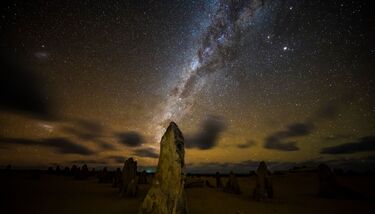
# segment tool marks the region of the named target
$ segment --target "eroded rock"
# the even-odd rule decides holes
[[[100,172],[98,175],[98,182],[101,183],[109,183],[111,180],[110,174],[109,173],[107,167],[104,167]]]
[[[273,198],[273,188],[269,170],[268,170],[266,165],[264,161],[262,161],[259,165],[257,170],[256,173],[256,186],[254,190],[253,195],[254,200],[260,201],[263,200]]]
[[[138,184],[137,175],[137,162],[132,158],[130,158],[126,160],[124,164],[122,178],[122,183],[120,187],[120,195],[121,197],[125,196],[129,196],[132,197],[136,195],[137,189],[137,182]]]
[[[236,177],[234,173],[233,172],[232,170],[229,175],[228,181],[227,182],[224,188],[224,191],[227,192],[238,194],[240,194],[240,188]]]
[[[147,184],[148,183],[147,178],[147,174],[145,170],[144,170],[140,173],[139,178],[139,182],[137,183],[142,184]]]
[[[184,139],[181,132],[175,123],[171,122],[169,126],[161,139],[159,160],[157,170],[150,189],[145,198],[141,206],[139,213],[142,214],[184,214],[188,213],[186,198],[184,190],[185,171],[184,154],[185,156],[184,145]]]
[[[112,183],[112,187],[116,188],[119,187],[122,179],[121,176],[122,178],[122,173],[120,168],[117,168],[115,172],[114,173]]]

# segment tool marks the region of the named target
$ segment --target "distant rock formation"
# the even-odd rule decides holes
[[[223,185],[221,180],[221,176],[219,172],[216,172],[215,178],[216,180],[216,188],[221,189],[223,188]]]
[[[65,176],[71,175],[70,174],[70,168],[69,167],[65,167],[63,173]]]
[[[47,172],[47,174],[53,174],[54,172],[52,165],[51,167],[48,167]]]
[[[99,171],[98,178],[98,182],[101,183],[110,183],[112,181],[109,173],[107,167],[104,167],[100,173]]]
[[[352,189],[345,186],[340,185],[336,178],[334,174],[331,170],[328,165],[324,164],[320,164],[318,167],[319,189],[319,193],[318,193],[320,197],[329,198],[337,198],[354,199],[363,198],[364,196],[358,192],[357,192]]]
[[[139,178],[139,182],[137,183],[142,184],[147,184],[148,183],[147,178],[147,174],[145,170],[144,170],[140,173]]]
[[[59,165],[57,165],[55,170],[55,174],[58,175],[62,174],[61,173],[61,169]]]
[[[75,174],[74,172],[75,179],[80,180],[84,180],[88,178],[89,176],[89,170],[87,165],[85,163],[81,168],[79,167],[75,169]]]
[[[232,172],[234,171],[231,171],[227,182],[224,188],[224,191],[227,192],[238,194],[240,194],[241,193],[239,185],[236,177],[234,173]]]
[[[264,161],[262,161],[259,165],[257,170],[256,173],[256,186],[253,192],[253,196],[254,200],[261,201],[265,199],[268,199],[273,198],[273,187],[270,175],[270,173]]]
[[[125,196],[129,196],[132,197],[136,196],[137,188],[138,188],[137,185],[138,182],[137,177],[137,163],[133,158],[129,158],[129,159],[125,161],[122,174],[122,184],[120,188],[120,195],[121,197]]]
[[[114,173],[112,183],[112,187],[116,188],[119,187],[122,179],[122,173],[120,168],[117,168],[115,172]]]
[[[70,170],[70,174],[71,176],[75,176],[77,172],[77,168],[78,169],[76,165],[75,164],[73,165],[72,166]]]
[[[75,172],[74,177],[74,178],[78,180],[79,178],[80,180],[81,168],[79,167],[78,166]]]
[[[186,198],[184,190],[185,169],[184,154],[185,156],[184,145],[184,139],[182,134],[177,125],[173,122],[171,122],[163,136],[160,143],[160,155],[157,170],[150,189],[145,198],[141,206],[139,213],[142,214],[184,214],[188,213]]]

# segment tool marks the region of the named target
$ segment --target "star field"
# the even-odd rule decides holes
[[[303,0],[205,1],[143,1],[79,1],[51,2],[9,1],[1,11],[0,40],[3,66],[0,113],[0,164],[12,163],[22,166],[44,166],[52,164],[68,165],[74,162],[84,162],[99,166],[106,164],[112,166],[122,165],[120,157],[135,157],[143,167],[156,165],[160,139],[169,121],[176,121],[186,138],[186,160],[191,168],[219,166],[243,167],[243,163],[266,160],[277,167],[284,164],[329,161],[342,164],[342,160],[369,161],[374,154],[375,117],[374,88],[375,25],[367,1],[307,1]],[[342,144],[357,143],[354,148]]]

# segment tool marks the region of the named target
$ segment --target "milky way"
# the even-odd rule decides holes
[[[189,68],[183,73],[177,86],[169,93],[162,112],[155,117],[155,124],[159,124],[156,128],[156,140],[160,137],[163,127],[171,120],[180,121],[191,108],[194,102],[194,97],[205,85],[205,81],[208,75],[218,71],[225,66],[226,62],[231,61],[233,51],[241,38],[241,33],[251,26],[253,15],[263,6],[264,2],[259,0],[249,1],[227,1],[223,0],[218,2],[218,9],[214,14],[210,24],[205,31],[201,39],[196,55],[192,60]]]

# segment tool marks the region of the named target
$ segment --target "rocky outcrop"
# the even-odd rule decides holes
[[[145,170],[144,170],[140,173],[139,177],[138,182],[140,184],[148,184],[147,178],[147,174]]]
[[[89,176],[89,172],[88,167],[85,163],[82,167],[83,168],[77,168],[76,174],[75,177],[76,179],[81,180],[87,179]]]
[[[112,181],[111,178],[111,177],[108,171],[107,167],[104,167],[100,173],[98,175],[98,182],[101,183],[110,183]]]
[[[70,168],[69,167],[65,167],[64,170],[63,174],[66,176],[68,176],[70,173]]]
[[[122,173],[120,168],[117,168],[115,172],[114,173],[112,183],[112,187],[116,188],[119,187],[122,179]]]
[[[231,171],[229,175],[228,181],[227,182],[224,188],[224,191],[227,192],[238,194],[240,194],[241,193],[239,185],[236,177],[234,173]]]
[[[337,180],[334,174],[328,165],[324,164],[320,164],[318,167],[319,189],[318,195],[321,197],[328,198],[332,198],[353,199],[357,199],[364,198],[364,196],[350,188],[346,186],[341,185]]]
[[[160,155],[157,170],[150,189],[145,198],[141,206],[139,213],[142,214],[184,214],[188,213],[185,193],[184,190],[185,168],[184,157],[185,153],[184,148],[184,139],[182,134],[178,127],[175,123],[171,122],[161,140],[160,147]]]
[[[137,177],[137,162],[132,158],[127,159],[124,164],[123,171],[122,184],[120,188],[120,195],[121,197],[126,196],[134,197],[136,195],[138,186],[137,187],[138,182]]]
[[[264,161],[262,161],[259,165],[256,174],[256,186],[253,192],[253,196],[254,200],[260,201],[263,200],[273,198],[273,188],[271,179],[270,174]]]

